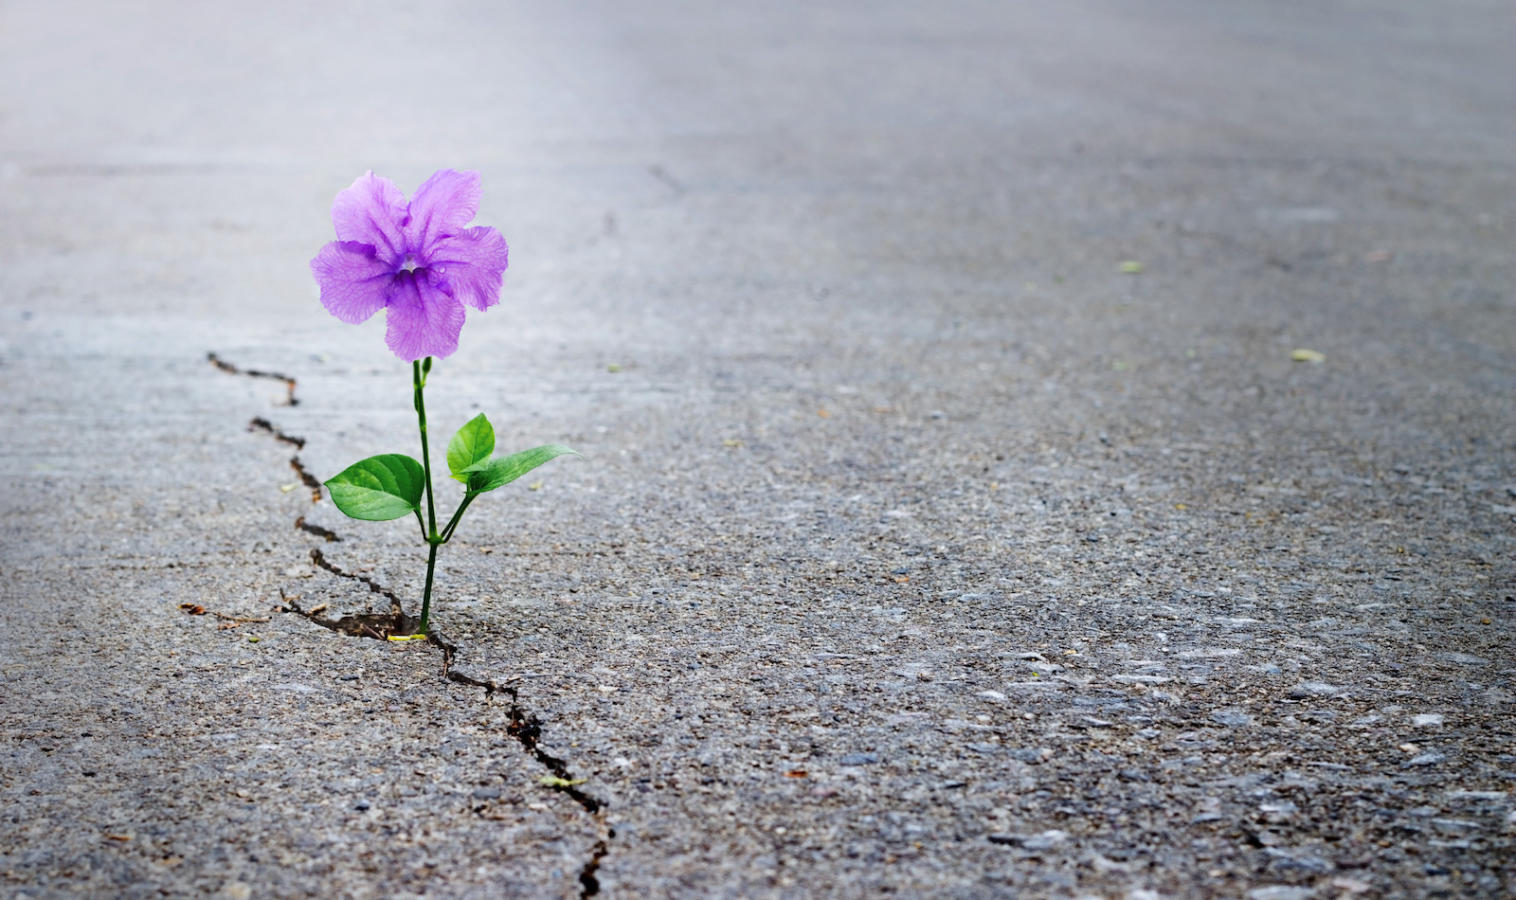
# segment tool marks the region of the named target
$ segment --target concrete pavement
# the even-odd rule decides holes
[[[1039,10],[997,4],[762,6],[538,4],[325,8],[0,6],[0,479],[0,678],[0,880],[9,896],[216,894],[224,896],[860,896],[1496,896],[1512,887],[1516,463],[1511,20],[1498,4],[1300,7],[1087,1]],[[505,448],[562,440],[586,454],[477,502],[439,567],[438,630],[457,649],[446,679],[439,649],[341,637],[278,608],[290,602],[334,617],[388,608],[358,575],[416,608],[424,560],[404,523],[352,523],[300,485],[375,452],[415,452],[406,368],[382,348],[382,325],[343,326],[317,304],[306,263],[330,234],[330,197],[369,167],[410,189],[444,165],[483,172],[481,222],[501,228],[513,250],[502,307],[470,318],[459,353],[438,365],[427,401],[439,433],[487,411]],[[296,382],[230,373],[206,355]]]

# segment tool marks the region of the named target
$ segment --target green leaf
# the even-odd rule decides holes
[[[401,454],[385,454],[362,460],[325,482],[333,501],[342,512],[355,519],[375,521],[391,520],[419,510],[425,481],[422,465],[411,457]]]
[[[447,449],[447,461],[453,478],[466,484],[471,468],[487,461],[494,451],[495,438],[492,426],[484,414],[480,414],[461,427],[450,440]]]
[[[544,445],[534,448],[491,460],[486,464],[476,465],[468,476],[467,489],[472,493],[488,492],[515,480],[535,468],[557,457],[568,454],[578,455],[577,451],[562,445]]]

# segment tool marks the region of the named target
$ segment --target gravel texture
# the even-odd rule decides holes
[[[0,889],[6,896],[974,896],[1497,897],[1516,891],[1516,299],[1512,299],[1516,163],[1508,16],[1495,4],[1320,5],[1086,0],[1039,10],[1009,4],[373,7],[359,15],[277,3],[255,9],[0,7],[0,523]],[[438,567],[437,644],[396,645],[329,632],[290,610],[336,617],[417,608],[425,562],[410,524],[350,522],[307,487],[373,452],[415,452],[407,368],[382,349],[382,325],[344,327],[319,309],[305,263],[327,239],[329,198],[370,166],[410,189],[444,164],[484,172],[482,222],[500,227],[514,251],[502,308],[470,317],[459,352],[436,367],[427,399],[436,442],[483,410],[506,449],[559,440],[583,451],[475,503]]]

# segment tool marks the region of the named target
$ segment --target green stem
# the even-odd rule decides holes
[[[422,448],[427,514],[424,536],[429,546],[429,554],[421,614],[418,632],[422,634],[428,633],[430,605],[437,550],[442,541],[437,532],[430,466],[428,433],[423,390],[433,360],[428,357],[423,361],[413,361],[413,381],[414,405],[417,415]]]
[[[432,490],[429,454],[428,431],[423,392],[426,381],[421,361],[414,361],[413,367],[414,405],[417,413],[422,449],[427,505],[427,519],[429,539],[436,537],[436,518]],[[426,369],[430,370],[431,358],[426,359]]]
[[[463,514],[467,507],[478,494],[468,491],[454,514],[452,518],[442,532],[441,540],[444,544],[450,540]]]
[[[428,634],[429,620],[429,607],[437,552],[440,542],[433,541],[429,543],[429,553],[423,603],[420,622],[418,628],[418,634]]]

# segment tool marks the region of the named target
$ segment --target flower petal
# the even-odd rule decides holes
[[[391,267],[376,256],[373,247],[364,243],[339,241],[326,244],[311,262],[311,269],[320,288],[320,300],[329,312],[344,322],[354,324],[363,322],[385,305],[393,278]]]
[[[414,250],[424,254],[440,236],[462,230],[476,216],[482,192],[480,175],[476,172],[461,172],[450,170],[438,170],[417,189],[410,203],[406,233]]]
[[[337,195],[332,208],[332,216],[338,240],[364,243],[375,247],[378,256],[387,262],[397,266],[403,262],[406,249],[403,225],[407,212],[403,194],[394,183],[369,171],[357,179],[352,186]]]
[[[442,279],[443,287],[457,299],[481,310],[498,304],[504,271],[508,264],[508,247],[502,235],[493,227],[475,227],[437,239],[432,246],[427,261],[430,270]]]
[[[402,272],[394,280],[394,289],[389,298],[387,317],[386,341],[391,350],[403,360],[412,361],[428,356],[446,357],[456,350],[465,315],[464,307],[455,299],[434,285],[428,277]]]

